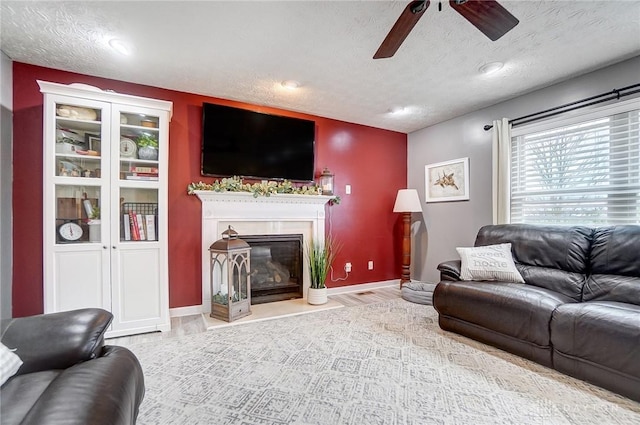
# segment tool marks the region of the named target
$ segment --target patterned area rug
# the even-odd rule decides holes
[[[217,329],[199,334],[166,339],[129,346],[139,358],[144,368],[147,390],[138,420],[139,424],[333,425],[512,424],[640,424],[640,404],[518,357],[439,329],[434,308],[399,300],[390,302],[338,309]]]

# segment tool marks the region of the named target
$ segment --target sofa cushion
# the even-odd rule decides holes
[[[551,326],[551,336],[554,350],[567,356],[578,358],[585,362],[602,366],[636,378],[640,380],[640,311],[640,306],[614,302],[585,302],[561,305],[554,311]]]
[[[593,230],[592,228],[581,226],[546,226],[519,224],[491,225],[482,227],[479,231],[474,246],[483,246],[510,242],[512,246],[512,253],[518,269],[527,284],[536,286],[560,293],[577,301],[581,299],[582,290],[589,270],[589,255]]]
[[[516,268],[512,256],[510,243],[505,243],[469,248],[456,248],[461,260],[461,272],[460,276],[462,280],[495,280],[509,282],[524,283],[524,280]]]
[[[517,264],[516,266],[523,278],[527,284],[544,288],[557,292],[570,297],[575,301],[581,301],[583,288],[588,277],[584,274],[564,271],[559,269],[535,266],[531,266],[522,264]]]
[[[640,226],[629,225],[625,226],[614,226],[599,228],[594,232],[593,246],[590,255],[590,259],[592,267],[592,274],[586,282],[583,292],[583,301],[609,301],[622,302],[640,305]]]
[[[458,281],[460,282],[442,281],[438,285],[434,294],[434,306],[441,315],[450,316],[517,339],[527,341],[542,347],[550,346],[549,325],[553,312],[560,304],[573,302],[571,298],[562,295],[545,289],[524,284],[495,282]]]

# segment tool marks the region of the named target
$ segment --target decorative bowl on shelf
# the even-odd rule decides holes
[[[158,158],[158,149],[153,147],[147,146],[143,146],[145,147],[139,147],[138,150],[138,157],[139,159],[148,160],[157,160]]]

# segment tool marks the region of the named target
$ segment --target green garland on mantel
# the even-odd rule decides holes
[[[253,183],[245,183],[240,177],[235,176],[227,178],[223,178],[210,184],[201,181],[197,183],[191,182],[187,188],[188,195],[193,195],[195,191],[235,192],[245,192],[252,193],[254,198],[261,196],[267,197],[276,194],[319,195],[319,187],[315,185],[310,185],[296,186],[291,182],[287,180],[281,181],[265,181]],[[340,196],[335,196],[328,201],[330,205],[340,204]]]

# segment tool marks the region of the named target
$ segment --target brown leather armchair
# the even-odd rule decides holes
[[[140,363],[131,351],[123,347],[104,346],[104,335],[113,317],[109,312],[99,309],[83,309],[71,311],[12,319],[1,322],[1,343],[14,350],[23,362],[16,375],[10,378],[0,389],[0,411],[2,425],[23,424],[55,424],[99,425],[134,424],[144,395],[144,379]]]

